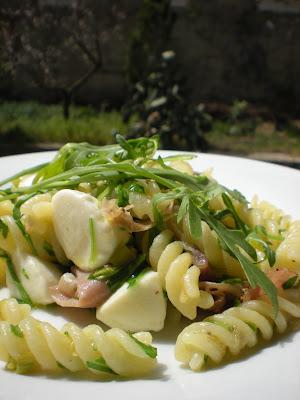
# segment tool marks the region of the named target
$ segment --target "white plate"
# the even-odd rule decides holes
[[[278,399],[300,400],[300,332],[283,338],[278,342],[269,343],[261,350],[250,357],[245,357],[230,364],[221,366],[207,372],[195,373],[181,367],[174,359],[173,352],[176,333],[169,330],[168,334],[157,334],[154,339],[158,349],[161,366],[154,377],[132,381],[104,382],[85,380],[72,376],[57,378],[49,376],[28,376],[16,375],[0,369],[0,400],[50,400],[115,399],[122,396],[128,399],[170,399],[174,400],[193,399],[215,400],[220,399],[229,400]],[[269,200],[289,213],[295,218],[300,218],[300,173],[295,170],[266,163],[233,157],[205,154],[200,154],[192,163],[195,169],[202,171],[213,166],[215,178],[231,188],[236,188],[250,198],[257,193],[261,199]],[[48,152],[0,158],[0,179],[26,168],[51,159],[54,153]],[[92,314],[88,312],[80,313],[76,312],[66,312],[67,318],[83,325],[93,320]],[[52,322],[58,327],[64,323],[64,317],[36,310],[34,313],[38,318]]]

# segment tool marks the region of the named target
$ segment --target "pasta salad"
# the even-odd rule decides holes
[[[20,373],[29,373],[41,370],[51,372],[78,372],[87,370],[102,379],[120,377],[133,378],[151,373],[157,367],[157,348],[153,346],[151,332],[163,331],[166,319],[174,310],[184,321],[185,327],[175,342],[175,359],[195,372],[220,363],[228,353],[236,356],[246,348],[255,346],[259,339],[270,340],[275,330],[283,334],[291,320],[300,317],[299,271],[300,267],[300,224],[272,205],[255,197],[251,203],[238,191],[224,186],[215,180],[209,171],[194,172],[188,161],[195,156],[187,154],[164,157],[156,156],[157,138],[126,139],[117,135],[117,145],[99,147],[85,143],[64,145],[52,161],[22,171],[0,182],[0,275],[2,282],[9,290],[11,298],[0,301],[0,359],[4,361],[8,370]],[[32,307],[43,307],[53,303],[59,308],[91,309],[99,323],[80,328],[70,321],[59,330],[49,323],[37,320],[31,314]]]

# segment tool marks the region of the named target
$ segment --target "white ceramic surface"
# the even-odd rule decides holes
[[[11,374],[0,368],[0,400],[87,400],[125,398],[131,400],[137,399],[208,400],[242,400],[264,399],[281,400],[285,397],[289,400],[300,400],[300,332],[283,337],[280,341],[269,343],[261,350],[250,357],[245,357],[230,364],[221,366],[206,372],[195,373],[183,368],[175,361],[173,353],[176,329],[169,327],[168,331],[155,335],[154,340],[158,348],[160,366],[154,377],[132,381],[123,381],[100,382],[72,376],[59,377],[43,376],[26,376]],[[192,163],[194,168],[200,171],[213,167],[214,177],[228,187],[238,189],[250,199],[256,192],[261,199],[269,200],[296,218],[300,218],[300,172],[295,170],[266,163],[239,158],[206,154],[200,154]],[[0,158],[0,180],[24,168],[49,160],[54,153],[48,152]],[[47,320],[60,327],[67,318],[81,325],[93,322],[92,312],[49,311],[34,311],[34,315],[43,320]],[[7,295],[6,288],[0,292],[1,297]]]

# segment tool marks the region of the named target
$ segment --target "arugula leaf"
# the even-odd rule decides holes
[[[209,211],[205,210],[202,208],[198,208],[198,212],[202,215],[202,219],[208,223],[208,224],[217,234],[221,243],[225,245],[240,263],[244,271],[251,286],[254,287],[258,286],[262,288],[266,294],[270,299],[276,314],[277,315],[279,307],[278,304],[277,289],[267,276],[257,267],[240,251],[240,247],[246,251],[256,262],[257,260],[256,251],[245,239],[240,231],[235,231],[227,229],[223,224],[213,218]]]
[[[222,198],[225,205],[230,212],[235,222],[236,228],[241,230],[244,234],[245,235],[247,235],[248,231],[248,229],[246,226],[246,225],[240,218],[236,211],[230,198],[226,193],[222,193]]]
[[[265,255],[264,259],[257,262],[258,264],[266,259],[268,260],[270,266],[273,267],[276,261],[276,254],[274,250],[263,240],[259,238],[257,234],[255,232],[251,232],[247,237],[247,239],[251,241],[251,240],[261,245],[265,254]]]
[[[97,255],[96,237],[94,221],[94,218],[90,217],[89,220],[89,226],[90,244],[90,251],[89,264],[93,264],[95,262]]]
[[[13,212],[13,217],[16,224],[25,239],[31,248],[32,252],[34,255],[38,255],[35,247],[31,237],[26,230],[24,225],[21,219],[22,217],[21,211],[20,209],[23,204],[35,195],[35,193],[33,193],[17,201],[14,207]]]
[[[201,219],[201,215],[198,211],[198,209],[195,205],[193,201],[189,198],[188,207],[188,221],[190,233],[193,239],[197,240],[201,238],[202,234]]]
[[[282,288],[285,289],[289,289],[295,286],[296,281],[297,283],[298,277],[296,274],[295,276],[293,276],[287,280],[287,281],[283,283]]]
[[[14,267],[12,261],[10,257],[4,250],[0,248],[0,257],[2,258],[6,261],[7,269],[21,297],[22,302],[28,304],[32,306],[33,305],[29,295],[21,283],[14,269]]]
[[[23,275],[26,279],[30,279],[28,274],[26,270],[23,268],[22,267],[21,271]]]
[[[109,278],[113,276],[120,271],[120,267],[117,267],[109,265],[105,265],[105,266],[99,268],[89,275],[88,279],[91,280],[104,280]]]
[[[282,241],[284,238],[281,234],[277,235],[273,235],[267,232],[265,227],[261,225],[256,225],[254,229],[254,231],[257,235],[266,240],[268,239]]]
[[[0,232],[4,238],[5,239],[7,238],[9,230],[8,226],[0,217]]]
[[[128,282],[128,288],[130,288],[136,286],[141,278],[148,272],[152,270],[148,267],[142,270],[137,274],[130,277],[127,282]]]
[[[1,181],[0,182],[0,187],[4,186],[4,185],[13,181],[24,176],[33,174],[34,173],[46,167],[49,163],[44,163],[27,169],[25,169]]]
[[[130,262],[126,265],[117,266],[113,266],[107,265],[98,269],[89,275],[88,279],[92,279],[105,281],[109,287],[112,292],[114,292],[133,276],[133,275],[138,273],[145,264],[146,256],[145,254],[141,254],[132,262]]]
[[[55,253],[51,244],[46,241],[45,241],[43,245],[43,248],[47,253],[50,257],[55,257]]]
[[[147,345],[144,343],[140,341],[133,336],[133,334],[129,333],[129,335],[142,349],[145,353],[147,355],[151,358],[153,358],[153,359],[157,357],[157,348],[151,345]]]
[[[87,367],[95,370],[112,374],[117,375],[119,375],[109,367],[103,357],[99,357],[99,358],[93,361],[87,361],[86,363]]]
[[[184,196],[184,193],[178,192],[172,192],[168,193],[158,193],[153,196],[152,200],[152,204],[154,220],[156,224],[159,228],[163,226],[163,216],[160,209],[159,210],[158,204],[164,201],[180,199]]]
[[[177,215],[177,224],[180,224],[186,214],[187,214],[188,210],[189,202],[189,198],[190,197],[186,196],[182,199]]]
[[[237,190],[236,189],[232,190],[227,189],[228,193],[236,200],[243,204],[248,205],[249,203],[248,201],[242,193]]]

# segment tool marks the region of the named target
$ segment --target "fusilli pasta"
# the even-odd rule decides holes
[[[200,270],[197,266],[193,265],[193,257],[189,252],[185,251],[182,242],[178,241],[172,241],[173,235],[170,230],[165,230],[158,235],[154,240],[149,251],[149,257],[150,263],[153,269],[157,270],[162,283],[172,304],[186,317],[190,319],[196,318],[197,311],[197,307],[204,309],[210,308],[214,303],[213,297],[208,293],[199,289],[198,281],[199,283]]]
[[[8,367],[19,372],[40,368],[47,371],[57,371],[62,368],[75,372],[87,369],[95,373],[109,373],[116,374],[126,377],[136,377],[150,372],[156,365],[156,352],[150,356],[146,349],[156,350],[150,346],[152,338],[148,332],[142,332],[132,335],[116,328],[104,332],[98,325],[90,325],[82,329],[72,323],[66,323],[60,332],[47,322],[41,322],[28,315],[31,307],[24,305],[19,305],[15,300],[11,299],[0,303],[1,320],[0,325],[0,358],[8,363]]]
[[[300,272],[300,245],[299,247],[300,239],[300,221],[295,221],[291,226],[287,232],[285,238],[279,246],[276,251],[276,266],[280,267],[284,267],[296,272]]]
[[[243,303],[238,307],[233,307],[228,309],[222,313],[213,315],[200,322],[193,323],[184,329],[177,338],[175,354],[177,360],[189,366],[194,371],[201,370],[205,364],[206,360],[209,359],[216,363],[220,363],[228,350],[234,355],[239,354],[242,349],[246,347],[252,347],[257,343],[259,330],[264,340],[270,340],[273,334],[274,324],[280,334],[287,329],[287,316],[291,316],[296,318],[300,318],[300,306],[291,302],[284,298],[278,297],[280,310],[275,319],[273,307],[264,299],[247,301]]]

